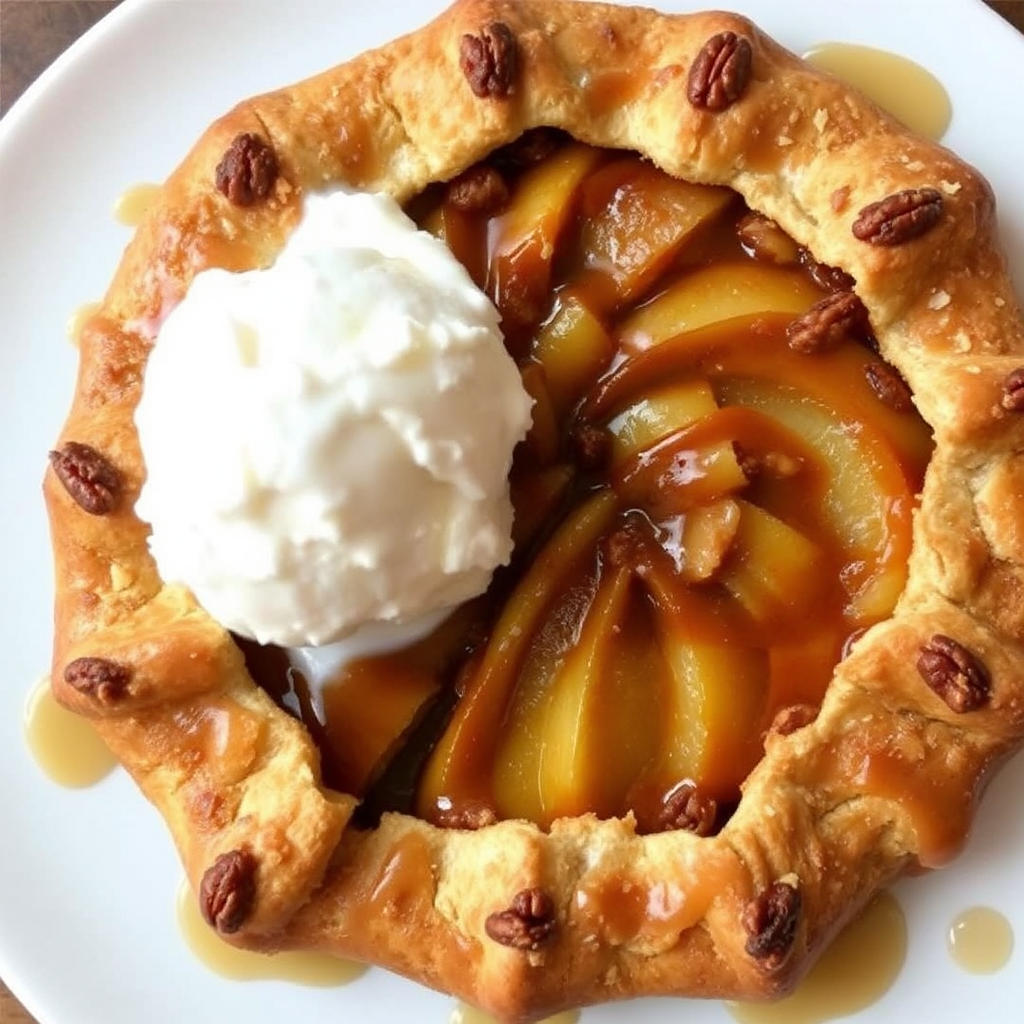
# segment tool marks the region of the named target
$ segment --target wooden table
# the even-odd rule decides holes
[[[74,40],[118,4],[121,0],[0,0],[0,117],[32,81]],[[0,1024],[37,1024],[5,987],[0,981]],[[1024,33],[1024,0],[985,0],[988,4]]]

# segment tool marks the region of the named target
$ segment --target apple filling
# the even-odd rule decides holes
[[[304,681],[279,651],[242,644],[256,681],[305,722],[321,748],[325,784],[363,797],[363,823],[397,809],[449,827],[476,827],[504,818],[526,818],[543,827],[564,815],[633,816],[642,833],[681,827],[707,834],[719,828],[739,799],[742,781],[761,756],[764,733],[781,712],[801,722],[812,716],[848,643],[890,613],[904,586],[913,512],[932,447],[900,377],[876,353],[865,312],[843,273],[824,267],[731,191],[674,180],[635,154],[601,151],[541,130],[414,201],[409,213],[441,237],[501,310],[507,343],[534,403],[532,430],[516,454],[512,475],[515,554],[483,596],[454,611],[431,635],[405,649],[350,662],[324,692],[317,712]]]

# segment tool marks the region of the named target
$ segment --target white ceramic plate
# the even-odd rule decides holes
[[[73,387],[75,354],[65,337],[65,321],[82,302],[100,297],[129,234],[110,217],[111,204],[127,185],[163,179],[210,120],[243,97],[300,78],[428,20],[442,0],[288,0],[129,0],[46,73],[0,124],[0,350],[2,469],[0,473],[0,626],[5,667],[0,697],[0,974],[43,1024],[258,1024],[396,1021],[445,1024],[454,1002],[375,969],[347,988],[320,990],[269,982],[227,983],[209,972],[183,947],[172,910],[181,872],[162,824],[121,773],[88,791],[64,791],[44,779],[26,750],[20,728],[25,694],[49,661],[52,598],[50,559],[40,487],[46,453],[65,413]],[[952,95],[954,118],[945,142],[987,173],[1000,199],[1003,231],[1020,293],[1024,282],[1024,133],[1020,132],[1020,97],[1024,96],[1024,40],[976,0],[952,0],[926,5],[918,0],[735,0],[735,4],[796,52],[825,40],[847,40],[899,51],[931,69]],[[894,990],[855,1019],[863,1022],[984,1020],[993,1024],[1014,1024],[1024,1018],[1024,978],[1015,962],[994,976],[976,977],[960,972],[946,954],[945,935],[950,918],[971,904],[995,904],[1024,935],[1024,822],[1016,800],[1024,785],[1024,758],[1017,758],[992,785],[966,854],[951,869],[898,887],[909,925],[908,961]],[[583,1023],[727,1022],[721,1005],[663,1000],[584,1010]],[[700,7],[700,0],[660,0],[664,8]]]

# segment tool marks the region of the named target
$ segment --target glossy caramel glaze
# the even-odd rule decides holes
[[[326,783],[365,798],[365,824],[387,809],[411,810],[443,826],[472,827],[509,816],[542,823],[591,811],[605,818],[633,813],[642,832],[678,827],[713,832],[729,816],[743,778],[760,757],[762,735],[779,711],[794,704],[816,706],[849,639],[889,615],[904,582],[911,520],[931,444],[916,414],[881,401],[870,374],[881,365],[867,325],[809,355],[790,346],[786,331],[795,318],[824,297],[850,288],[849,278],[821,265],[728,191],[678,182],[634,155],[594,150],[548,132],[492,156],[453,185],[432,188],[409,205],[422,225],[441,236],[502,311],[507,344],[535,401],[533,429],[516,454],[510,485],[516,510],[516,553],[483,597],[460,609],[429,638],[395,653],[352,661],[325,691],[319,715],[305,683],[281,652],[243,644],[253,676],[309,728],[321,749]],[[693,788],[695,801],[679,803],[680,786]]]

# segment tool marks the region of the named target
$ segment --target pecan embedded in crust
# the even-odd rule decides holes
[[[817,261],[807,249],[800,249],[800,263],[809,272],[816,283],[828,292],[845,292],[852,291],[856,282],[852,276],[839,268]]]
[[[748,935],[745,947],[746,952],[758,961],[765,970],[775,970],[786,960],[793,946],[799,921],[802,899],[799,889],[789,881],[779,879],[746,905],[742,917],[742,924]]]
[[[537,886],[517,893],[508,909],[493,913],[486,918],[485,929],[489,937],[500,944],[519,950],[533,951],[552,938],[557,924],[553,900],[547,892]]]
[[[987,670],[974,654],[958,642],[943,634],[936,634],[922,648],[916,666],[919,673],[926,683],[954,712],[961,713],[972,711],[988,703],[991,693],[991,683]]]
[[[873,362],[865,365],[865,374],[872,389],[881,402],[897,412],[910,412],[914,407],[910,388],[898,371],[887,363]]]
[[[221,933],[230,934],[239,930],[251,912],[256,896],[255,875],[257,863],[255,857],[246,849],[237,849],[221,855],[205,873],[201,883],[199,896],[201,909],[206,921]]]
[[[79,692],[92,697],[104,704],[114,703],[126,695],[131,676],[130,668],[116,662],[96,657],[81,657],[70,662],[64,669],[63,676],[65,683]]]
[[[752,212],[743,216],[737,225],[737,235],[741,243],[756,259],[779,265],[792,265],[800,259],[800,250],[796,243],[772,220],[761,214]]]
[[[49,460],[55,473],[67,492],[83,510],[92,515],[106,515],[115,508],[123,486],[121,473],[104,455],[90,445],[69,440],[60,449],[49,452]]]
[[[463,34],[460,47],[460,66],[474,94],[481,98],[505,98],[513,91],[518,62],[518,46],[514,34],[504,22],[496,21],[485,27],[478,35]]]
[[[787,329],[787,337],[790,348],[803,354],[813,354],[832,350],[847,340],[860,341],[870,331],[867,310],[859,298],[854,292],[835,292],[818,302],[805,313],[791,322]]]
[[[752,50],[749,40],[731,31],[725,31],[712,36],[702,47],[690,69],[687,94],[690,103],[696,108],[716,112],[726,109],[742,96],[750,80],[752,65]]]
[[[509,199],[509,189],[499,171],[484,164],[478,164],[471,167],[450,182],[446,190],[446,201],[459,211],[472,214],[495,214],[505,207]]]
[[[569,137],[559,129],[542,126],[525,132],[515,140],[493,152],[489,158],[494,164],[507,169],[519,169],[533,165],[544,160],[556,151]]]
[[[1010,372],[1004,380],[1001,402],[1002,407],[1008,411],[1017,412],[1024,411],[1024,366]]]
[[[891,195],[862,209],[852,226],[852,232],[857,239],[879,246],[891,246],[901,244],[924,235],[937,223],[941,216],[943,205],[942,193],[933,188],[925,187],[904,190]]]
[[[269,195],[272,190],[279,171],[278,161],[272,146],[256,133],[241,133],[236,137],[216,168],[215,177],[216,187],[236,206],[249,206]]]
[[[659,819],[659,826],[665,831],[678,829],[692,832],[699,836],[708,836],[714,833],[717,818],[718,806],[715,800],[700,793],[694,783],[687,781],[675,787],[664,803]]]

